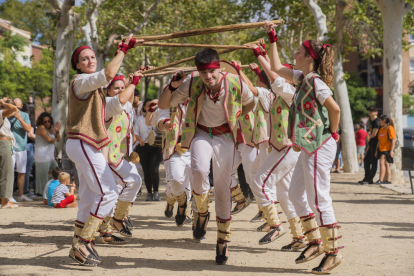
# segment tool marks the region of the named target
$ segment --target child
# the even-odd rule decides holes
[[[53,194],[54,191],[59,184],[58,177],[62,170],[60,167],[56,167],[53,169],[49,170],[49,176],[53,177],[47,183],[44,189],[43,197],[43,201],[45,205],[50,205],[48,206],[54,207],[53,203],[51,201]]]
[[[55,208],[76,208],[77,206],[76,200],[77,196],[73,194],[76,188],[74,181],[72,182],[70,190],[66,187],[70,182],[70,177],[69,173],[61,172],[58,178],[60,183],[56,188],[53,194],[52,200],[51,201],[54,205]]]

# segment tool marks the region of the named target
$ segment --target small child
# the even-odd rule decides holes
[[[51,201],[53,194],[54,191],[59,184],[58,178],[60,173],[62,172],[62,169],[60,167],[56,167],[50,170],[49,171],[49,175],[51,178],[47,183],[44,189],[43,198],[43,200],[44,204],[49,206],[54,207],[54,205]]]
[[[76,200],[77,196],[73,194],[76,188],[74,181],[73,181],[71,185],[70,192],[67,186],[70,182],[70,177],[69,173],[61,172],[58,178],[60,183],[56,188],[53,194],[53,196],[51,202],[54,204],[55,208],[76,208],[77,206]]]

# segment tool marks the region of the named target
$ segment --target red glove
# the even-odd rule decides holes
[[[268,32],[268,36],[269,36],[270,43],[276,43],[278,40],[278,35],[276,34],[274,29],[273,28],[271,32]]]
[[[133,76],[133,80],[132,78],[131,84],[133,84],[133,85],[137,86],[140,80],[140,77],[138,76]]]
[[[175,91],[178,87],[174,87],[172,86],[172,82],[177,81],[180,79],[178,76],[174,75],[172,79],[171,80],[170,85],[169,83],[168,88],[171,92],[171,93]]]
[[[262,54],[259,47],[252,49],[253,52],[256,58],[257,58],[262,55]]]

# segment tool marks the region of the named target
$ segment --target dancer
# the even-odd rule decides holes
[[[216,50],[205,48],[196,53],[195,60],[198,72],[193,73],[189,76],[178,79],[176,73],[170,84],[163,92],[160,98],[159,106],[163,109],[174,107],[190,98],[182,133],[181,145],[183,149],[190,149],[191,155],[192,183],[193,193],[199,214],[193,234],[196,241],[204,238],[209,220],[208,197],[210,186],[208,178],[211,159],[213,162],[215,203],[218,234],[216,249],[216,264],[225,264],[227,260],[227,245],[229,241],[231,218],[231,193],[230,188],[232,180],[233,164],[235,153],[235,146],[237,134],[237,118],[246,114],[254,108],[254,98],[247,85],[243,83],[238,75],[220,72],[220,60]]]
[[[296,260],[296,263],[301,263],[311,260],[325,252],[325,256],[318,267],[312,269],[312,273],[319,274],[324,274],[328,273],[342,262],[343,258],[339,252],[338,239],[342,237],[338,235],[338,227],[332,205],[332,200],[329,193],[330,187],[330,169],[334,160],[336,151],[337,128],[339,124],[340,108],[334,100],[330,89],[333,79],[333,66],[334,54],[331,46],[314,40],[307,40],[300,45],[294,56],[296,71],[281,64],[277,50],[277,36],[274,30],[274,24],[266,22],[265,26],[271,42],[271,64],[272,70],[285,79],[293,82],[297,87],[289,113],[288,137],[292,142],[292,146],[295,151],[300,151],[300,155],[294,171],[289,192],[289,197],[294,205],[296,212],[300,216],[309,244]]]
[[[135,165],[130,161],[130,154],[132,153],[133,125],[134,110],[132,105],[133,101],[134,90],[140,77],[144,76],[137,70],[133,75],[132,80],[126,84],[124,77],[119,75],[114,77],[107,87],[107,96],[111,97],[115,97],[121,93],[130,94],[133,96],[123,106],[123,112],[112,117],[105,121],[105,125],[108,135],[111,141],[109,145],[101,150],[108,163],[118,187],[119,194],[115,209],[109,215],[105,217],[100,228],[99,242],[104,243],[113,243],[120,244],[126,241],[111,234],[112,227],[123,236],[128,237],[132,236],[131,230],[127,225],[128,219],[126,219],[129,210],[135,200],[142,183],[141,178]],[[121,227],[117,227],[113,222],[118,222]]]
[[[113,97],[106,98],[101,87],[105,85],[114,78],[120,67],[127,50],[134,47],[137,42],[130,37],[119,45],[116,55],[104,70],[96,72],[96,59],[95,54],[91,48],[87,46],[78,47],[73,53],[71,59],[72,67],[77,73],[73,78],[70,85],[68,114],[67,118],[68,140],[66,144],[66,151],[70,159],[75,163],[80,179],[79,195],[80,199],[73,241],[69,256],[81,264],[90,266],[94,266],[102,261],[91,242],[94,235],[102,221],[111,211],[118,196],[117,185],[110,169],[101,151],[102,148],[111,142],[105,128],[104,121],[124,111],[122,107],[132,95],[125,92]],[[122,227],[121,223],[115,222],[117,229]],[[133,83],[138,84],[138,75]]]

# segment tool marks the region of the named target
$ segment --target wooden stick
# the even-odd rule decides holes
[[[184,72],[188,72],[197,71],[197,68],[195,67],[188,67],[184,69],[182,68],[177,68],[174,70],[169,70],[172,69],[174,68],[168,68],[168,70],[156,73],[145,73],[148,71],[146,71],[143,73],[144,77],[148,77],[159,76],[163,75],[174,74],[177,70],[181,70]],[[241,65],[240,68],[243,69],[245,68],[249,68],[249,65]]]
[[[143,46],[143,47],[147,46],[156,47],[175,47],[186,48],[184,47],[193,48],[206,48],[227,49],[250,49],[245,45],[227,45],[207,44],[201,44],[181,43],[169,43],[149,42],[144,42],[141,44],[137,46]],[[256,43],[251,43],[254,44],[259,45],[258,41],[254,42]],[[117,40],[115,44],[116,44],[120,43]]]
[[[205,28],[191,30],[173,33],[160,35],[138,36],[133,36],[133,38],[138,39],[144,39],[144,41],[149,41],[166,40],[171,39],[188,37],[207,34],[218,33],[223,32],[240,30],[256,28],[263,27],[265,22],[257,22],[253,23],[245,23],[229,25],[224,26],[220,26]],[[268,21],[278,25],[283,25],[283,20],[274,20],[272,21]],[[126,38],[122,35],[122,39]]]

